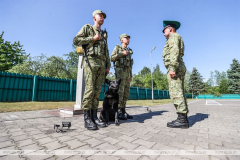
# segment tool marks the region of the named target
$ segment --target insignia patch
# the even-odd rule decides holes
[[[173,43],[169,44],[172,45],[173,45]]]

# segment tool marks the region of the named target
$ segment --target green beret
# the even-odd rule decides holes
[[[163,21],[163,28],[164,26],[163,32],[164,34],[164,30],[169,27],[172,27],[176,29],[176,30],[180,28],[181,24],[181,23],[177,21],[172,21],[167,20]]]
[[[120,40],[123,38],[128,37],[130,38],[130,36],[125,33],[121,35],[120,34],[120,38],[119,36]]]
[[[97,14],[103,14],[104,20],[106,18],[106,14],[100,10],[96,10],[92,13],[93,17]]]

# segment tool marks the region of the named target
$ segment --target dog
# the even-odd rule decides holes
[[[119,126],[118,113],[119,96],[118,92],[119,86],[121,82],[121,79],[117,80],[109,81],[111,80],[105,79],[105,83],[108,84],[109,88],[105,94],[105,97],[103,101],[103,108],[100,113],[100,120],[104,121],[108,127],[109,123],[109,121],[115,121],[115,125]]]

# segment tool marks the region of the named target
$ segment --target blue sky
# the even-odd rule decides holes
[[[178,32],[183,38],[185,45],[185,54],[183,58],[188,70],[191,71],[195,66],[205,79],[205,82],[210,76],[210,71],[218,70],[220,72],[229,70],[233,58],[240,60],[240,0],[170,0],[172,1],[163,0],[73,0],[0,0],[0,32],[4,31],[4,39],[12,42],[19,41],[24,45],[23,49],[32,56],[38,56],[42,53],[48,56],[61,56],[74,50],[72,47],[72,41],[74,37],[83,25],[90,22],[93,25],[92,12],[97,9],[104,11],[108,15],[102,27],[107,29],[109,38],[108,37],[109,52],[111,53],[116,44],[120,44],[119,37],[122,33],[128,33],[131,37],[129,46],[134,52],[134,60],[133,73],[137,73],[145,66],[150,67],[150,52],[153,47],[157,46],[152,55],[153,65],[159,64],[162,72],[167,73],[162,60],[162,51],[166,40],[162,32],[162,20],[176,20],[181,22],[181,26]]]

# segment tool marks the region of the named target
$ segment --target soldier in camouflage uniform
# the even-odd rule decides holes
[[[167,40],[164,47],[163,51],[163,55],[162,55],[165,67],[167,68],[168,72],[167,76],[169,85],[169,90],[170,96],[177,111],[178,117],[177,119],[171,122],[167,123],[167,126],[173,128],[188,128],[189,126],[188,117],[187,119],[188,108],[186,99],[184,91],[184,79],[186,71],[186,68],[182,58],[184,55],[184,43],[181,36],[177,33],[176,34],[176,30],[180,27],[180,23],[176,21],[163,21],[163,27],[164,25],[163,33]]]
[[[109,53],[108,49],[107,40],[107,31],[101,30],[101,26],[104,22],[105,17],[106,19],[106,14],[99,10],[95,10],[93,14],[94,25],[92,26],[89,24],[84,25],[73,40],[74,45],[81,45],[86,48],[87,57],[84,58],[89,60],[89,64],[87,64],[85,60],[83,66],[84,68],[85,90],[82,103],[82,107],[84,111],[84,115],[85,127],[90,130],[95,130],[99,127],[106,127],[106,124],[104,122],[100,122],[97,116],[97,111],[99,104],[99,98],[102,85],[105,79],[105,74],[109,74],[110,64]]]
[[[127,114],[125,109],[126,107],[126,101],[128,100],[129,96],[130,83],[132,79],[132,71],[133,59],[131,58],[133,53],[133,52],[130,48],[126,47],[129,45],[130,40],[130,36],[126,34],[122,34],[121,36],[120,34],[120,40],[122,44],[122,46],[118,45],[115,47],[113,51],[111,56],[111,60],[114,64],[116,79],[121,79],[121,84],[120,84],[118,92],[119,96],[119,107],[118,105],[119,110],[119,114],[118,118],[122,120],[132,119],[134,117],[128,114]]]

